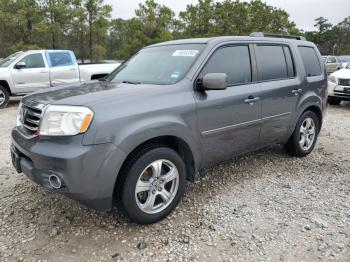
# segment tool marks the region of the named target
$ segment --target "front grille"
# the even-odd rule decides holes
[[[19,112],[20,116],[19,115],[20,126],[18,126],[18,128],[25,136],[32,137],[36,135],[39,128],[41,115],[42,113],[42,108],[30,106],[23,104],[22,105]]]
[[[338,80],[339,84],[339,85],[346,86],[350,86],[350,79],[340,79]]]

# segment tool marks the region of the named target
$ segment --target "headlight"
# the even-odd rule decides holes
[[[328,79],[329,81],[333,83],[338,84],[338,79],[335,77],[331,75],[330,75]]]
[[[45,111],[40,127],[40,135],[57,136],[64,136],[75,135],[86,132],[91,122],[93,117],[93,113],[90,109],[86,107],[76,106],[57,106],[53,105],[48,107]]]

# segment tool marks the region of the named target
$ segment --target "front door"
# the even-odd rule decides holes
[[[212,90],[203,92],[197,91],[194,92],[198,113],[198,126],[202,140],[202,153],[207,162],[216,161],[233,154],[247,151],[254,150],[259,139],[260,127],[260,115],[261,101],[259,100],[260,92],[260,86],[252,83],[252,72],[251,53],[248,45],[231,45],[218,48],[211,56],[199,75],[198,80],[208,73],[226,73],[228,77],[228,88],[225,90]]]
[[[24,62],[26,66],[20,69],[12,68],[12,76],[14,84],[16,89],[16,93],[24,94],[48,87],[50,86],[50,79],[49,70],[47,66],[44,61],[43,54],[40,52],[36,53],[32,53],[25,56],[17,62]]]

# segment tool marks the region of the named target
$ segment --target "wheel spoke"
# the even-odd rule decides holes
[[[171,199],[172,201],[173,196],[171,192],[170,192],[165,189],[163,189],[159,194],[159,196],[163,199],[164,203],[166,203],[170,201]]]
[[[157,160],[159,161],[154,161],[156,162],[152,163],[151,168],[152,166],[152,176],[155,177],[159,177],[161,175],[162,165],[163,164],[162,160]]]
[[[145,181],[139,180],[137,183],[136,187],[135,191],[136,189],[136,193],[147,191],[149,191],[151,188],[151,183],[149,181]]]
[[[146,201],[142,206],[142,208],[146,211],[152,211],[152,209],[153,209],[156,197],[156,195],[154,194],[149,194],[149,195]]]
[[[309,118],[308,118],[304,121],[306,122],[305,129],[309,129],[310,128],[312,124],[312,120]]]
[[[163,181],[164,179],[164,184],[172,181],[178,177],[178,172],[176,168],[171,168],[169,171],[169,172],[162,176]]]
[[[305,142],[306,140],[304,135],[303,134],[299,142],[300,146],[303,147],[305,146]]]
[[[307,137],[306,135],[306,144],[305,142],[306,145],[304,146],[309,147],[310,143],[311,145],[311,140],[308,135]]]
[[[313,126],[309,131],[310,136],[311,135],[315,134],[315,129]]]

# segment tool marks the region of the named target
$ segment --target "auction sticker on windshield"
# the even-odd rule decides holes
[[[172,56],[183,56],[192,57],[196,56],[199,52],[199,50],[176,50],[173,54]]]

